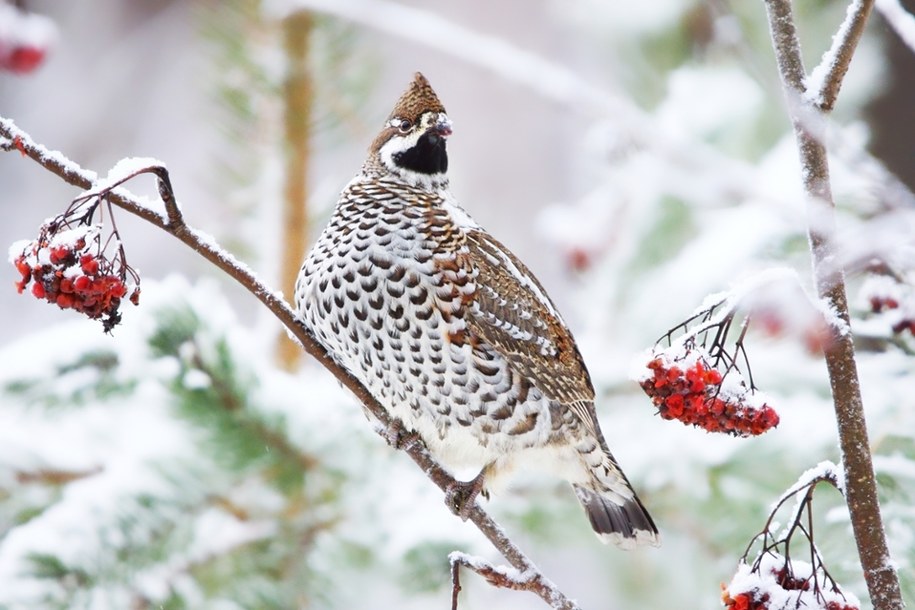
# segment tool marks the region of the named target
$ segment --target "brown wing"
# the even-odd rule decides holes
[[[573,338],[543,288],[530,271],[500,243],[489,235],[477,230],[469,230],[466,235],[469,258],[475,270],[476,289],[469,307],[465,311],[465,320],[470,330],[492,346],[547,397],[571,408],[585,425],[596,433],[597,425],[593,407],[594,392],[589,375]]]

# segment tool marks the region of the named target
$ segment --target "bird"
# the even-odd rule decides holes
[[[445,497],[453,511],[465,518],[479,493],[486,497],[520,469],[556,476],[570,482],[600,540],[627,549],[661,543],[657,527],[607,446],[596,416],[594,387],[574,338],[540,282],[513,253],[472,219],[450,192],[446,144],[453,124],[427,79],[418,71],[372,142],[360,172],[343,188],[331,217],[302,264],[295,286],[295,308],[300,319],[337,363],[358,379],[404,431],[418,435],[432,456],[450,472],[477,472],[470,481],[458,481]]]

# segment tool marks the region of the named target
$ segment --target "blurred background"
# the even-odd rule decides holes
[[[0,113],[43,144],[102,176],[123,157],[155,157],[166,164],[189,224],[212,235],[277,289],[291,295],[291,278],[393,104],[417,70],[428,76],[455,125],[449,144],[452,192],[474,218],[513,250],[538,276],[572,327],[594,377],[602,426],[611,447],[663,531],[664,547],[625,553],[600,545],[567,487],[533,477],[487,505],[546,574],[583,607],[718,607],[720,590],[781,492],[821,460],[840,461],[825,369],[801,324],[808,297],[781,306],[779,323],[750,331],[748,346],[755,381],[782,416],[780,428],[754,440],[720,437],[660,419],[630,374],[645,349],[695,311],[707,294],[725,291],[773,266],[793,270],[806,294],[812,294],[800,174],[761,3],[678,0],[631,4],[596,0],[408,1],[369,0],[34,1],[0,4]],[[447,552],[458,549],[500,560],[473,529],[452,517],[423,475],[374,435],[357,405],[322,368],[286,345],[278,324],[251,298],[174,238],[122,213],[116,217],[129,262],[144,278],[140,307],[125,306],[124,322],[108,337],[97,323],[15,293],[16,270],[9,265],[0,305],[0,540],[0,608],[445,608],[450,598]],[[915,58],[883,11],[873,14],[833,113],[831,167],[854,309],[864,395],[892,548],[910,604],[915,590],[915,400],[911,392],[913,336],[900,322],[915,319],[913,226]],[[0,156],[0,243],[29,239],[79,193],[31,162],[9,152]],[[823,488],[817,497],[817,543],[834,577],[862,599],[867,598],[839,494]],[[845,13],[845,3],[812,1],[795,3],[808,71],[818,62]],[[461,608],[526,608],[538,603],[528,594],[493,590],[468,573]],[[127,186],[157,206],[154,180],[141,176]],[[874,307],[890,292],[898,307]],[[893,273],[873,278],[875,260]]]

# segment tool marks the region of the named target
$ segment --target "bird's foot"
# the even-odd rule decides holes
[[[483,470],[474,479],[465,482],[461,481],[455,481],[445,490],[445,503],[451,511],[465,522],[469,517],[470,513],[476,502],[476,496],[481,495],[488,500],[489,492],[484,489],[485,477]]]
[[[393,419],[390,425],[384,429],[383,436],[388,444],[396,450],[400,450],[411,444],[420,440],[417,432],[409,431],[399,419]]]

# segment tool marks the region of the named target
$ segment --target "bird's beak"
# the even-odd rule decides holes
[[[452,123],[443,112],[439,117],[438,121],[432,126],[431,130],[437,135],[442,137],[446,137],[452,135]]]

